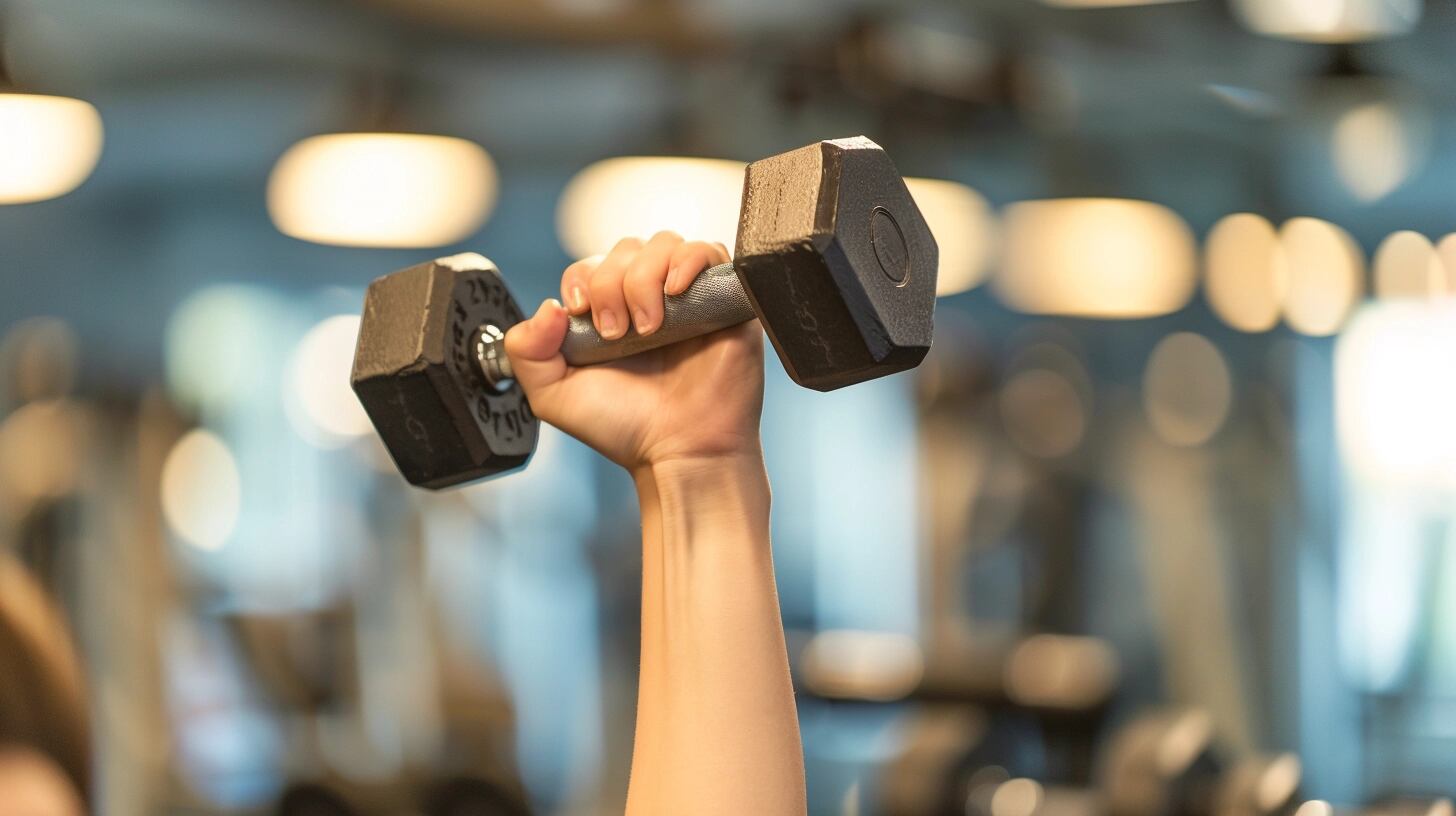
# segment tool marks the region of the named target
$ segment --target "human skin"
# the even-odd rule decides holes
[[[608,340],[624,335],[629,325],[645,336],[661,328],[664,295],[681,294],[704,268],[729,260],[725,247],[661,232],[649,240],[623,239],[605,256],[571,264],[561,278],[562,303],[551,299],[507,333],[505,348],[536,416],[572,434],[632,474],[642,517],[643,552],[642,643],[635,741],[626,812],[632,816],[664,814],[804,814],[806,801],[802,751],[772,564],[769,528],[770,494],[759,434],[763,392],[763,336],[756,321],[607,364],[573,369],[559,354],[569,315],[590,313],[599,333]]]

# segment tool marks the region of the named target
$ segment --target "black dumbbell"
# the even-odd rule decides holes
[[[751,163],[746,172],[734,262],[706,270],[682,295],[666,298],[663,324],[654,334],[603,341],[587,317],[573,317],[562,352],[572,366],[608,362],[758,318],[791,377],[801,385],[826,391],[916,367],[927,353],[931,340],[938,252],[934,239],[894,165],[882,149],[864,137],[821,142]],[[505,332],[523,317],[495,265],[481,256],[467,253],[415,266],[378,279],[368,288],[351,380],[356,393],[404,477],[414,485],[437,489],[500,474],[525,465],[534,449],[539,428],[501,347]]]

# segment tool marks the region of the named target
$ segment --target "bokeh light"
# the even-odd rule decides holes
[[[1105,699],[1113,692],[1120,678],[1120,664],[1116,653],[1107,643],[1097,638],[1046,634],[1038,634],[1027,638],[1016,646],[1008,660],[1003,674],[1007,697],[1021,706],[1084,710]]]
[[[956,182],[934,179],[906,178],[905,182],[936,240],[939,252],[937,296],[946,296],[966,291],[979,285],[985,277],[995,245],[995,220],[986,199],[970,187]]]
[[[185,434],[170,450],[164,463],[161,482],[162,509],[169,528],[180,539],[202,550],[213,551],[220,549],[232,535],[237,525],[241,501],[241,481],[234,456],[222,439],[209,431],[198,429]]]
[[[72,390],[78,373],[80,341],[73,328],[63,320],[51,317],[35,317],[19,321],[6,332],[0,343],[0,371],[5,372],[6,381],[0,384],[0,397],[16,403],[64,396]]]
[[[1233,8],[1244,24],[1256,32],[1275,37],[1314,42],[1349,42],[1400,35],[1409,32],[1422,17],[1423,0],[1234,0]]]
[[[557,209],[558,234],[563,248],[576,259],[608,252],[619,239],[630,236],[644,238],[663,230],[675,232],[690,240],[718,241],[732,249],[735,245],[745,163],[718,159],[668,157],[620,157],[600,161],[585,168],[566,184]]]
[[[1456,359],[1456,304],[1449,300],[1431,301],[1382,301],[1364,307],[1337,341],[1335,364],[1335,412],[1340,448],[1353,474],[1367,482],[1418,487],[1456,487],[1456,434],[1452,434],[1452,418],[1456,416],[1456,377],[1450,376],[1451,360]]]
[[[736,241],[745,165],[741,162],[713,159],[667,157],[623,157],[605,160],[587,167],[570,181],[562,194],[557,213],[559,237],[568,254],[578,258],[603,254],[624,236],[644,238],[666,229],[691,240],[719,241],[732,250]],[[934,234],[939,248],[938,295],[956,294],[975,287],[984,279],[995,242],[995,220],[985,199],[973,189],[957,182],[937,179],[906,178],[906,184]]]
[[[1296,795],[1303,776],[1303,766],[1298,756],[1292,753],[1286,753],[1280,755],[1268,763],[1260,776],[1254,792],[1254,802],[1261,811],[1270,812],[1279,810]]]
[[[1359,247],[1348,233],[1336,225],[1313,218],[1299,217],[1285,223],[1280,235],[1289,273],[1289,283],[1284,312],[1288,324],[1298,332],[1313,336],[1327,336],[1337,332],[1363,294],[1364,258]]]
[[[258,290],[246,286],[226,285],[206,288],[190,296],[180,304],[168,322],[166,334],[166,372],[169,390],[184,407],[199,411],[244,403],[252,397],[257,384],[277,375],[269,359],[255,347],[257,339],[277,330],[277,314],[272,301]]]
[[[8,416],[0,426],[0,498],[23,505],[61,497],[75,490],[81,479],[87,425],[84,410],[78,404],[62,399],[46,399],[25,404]]]
[[[914,639],[899,633],[856,630],[827,630],[815,634],[804,648],[802,672],[806,685],[817,694],[875,700],[897,700],[909,695],[924,676],[924,659],[921,649]]]
[[[1015,778],[1005,781],[996,788],[990,800],[990,816],[1034,816],[1038,811],[1044,797],[1043,786],[1038,782],[1029,778]]]
[[[1454,294],[1446,265],[1431,242],[1421,234],[1409,230],[1391,234],[1378,248],[1373,261],[1375,295],[1383,299],[1408,298],[1421,299]]]
[[[1178,2],[1189,2],[1193,0],[1040,0],[1046,5],[1063,8],[1106,8],[1153,5]]]
[[[1331,153],[1336,173],[1346,188],[1360,201],[1371,202],[1384,198],[1404,184],[1426,160],[1427,124],[1419,110],[1393,99],[1376,98],[1355,102],[1336,117],[1331,134]]]
[[[1229,326],[1244,332],[1265,332],[1277,325],[1288,284],[1288,271],[1277,230],[1267,219],[1254,214],[1240,213],[1225,217],[1217,223],[1207,238],[1205,253],[1205,294],[1212,309]]]
[[[1436,245],[1437,255],[1442,264],[1448,292],[1456,292],[1456,234],[1451,234],[1442,238]]]
[[[1075,385],[1061,372],[1044,368],[1028,368],[1012,376],[999,393],[1000,413],[1010,439],[1025,452],[1041,458],[1057,458],[1073,452],[1081,444],[1087,426],[1087,410]]]
[[[399,133],[340,133],[310,137],[290,147],[277,162],[268,183],[268,209],[278,229],[288,235],[315,243],[372,247],[434,247],[459,241],[478,229],[489,215],[497,195],[497,171],[491,158],[478,144],[456,137]]]
[[[335,447],[369,432],[372,425],[349,384],[349,378],[361,319],[355,315],[338,315],[324,320],[309,330],[298,344],[288,365],[288,403],[290,420],[305,439],[323,447]]]
[[[1169,444],[1182,447],[1198,446],[1208,441],[1224,423],[1229,413],[1232,394],[1232,384],[1228,366],[1219,350],[1207,339],[1195,333],[1179,332],[1167,336],[1158,343],[1150,357],[1143,378],[1143,405],[1149,423],[1159,437]]]
[[[0,93],[0,204],[18,204],[49,199],[68,193],[84,182],[96,166],[102,149],[103,129],[100,115],[91,104],[78,99],[34,94]]]
[[[1186,223],[1169,208],[1150,202],[1119,199],[1089,199],[1084,198],[1019,202],[1005,210],[1002,264],[994,280],[995,291],[1008,305],[1022,312],[1104,318],[1134,318],[1166,314],[1184,307],[1196,287],[1196,253],[1194,237]]]

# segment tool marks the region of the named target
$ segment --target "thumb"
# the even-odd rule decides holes
[[[534,316],[511,327],[506,334],[504,347],[511,364],[516,381],[520,383],[528,396],[539,389],[547,387],[562,379],[567,374],[567,365],[560,351],[567,329],[568,316],[561,303],[553,298],[543,302]]]

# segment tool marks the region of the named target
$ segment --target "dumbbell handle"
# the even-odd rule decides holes
[[[569,320],[567,334],[562,346],[562,353],[568,365],[581,366],[612,361],[710,333],[754,319],[756,315],[731,262],[708,268],[680,295],[664,297],[664,317],[661,326],[652,334],[644,336],[631,329],[622,337],[612,340],[602,339],[588,315],[572,316]],[[482,327],[477,353],[482,370],[489,381],[498,387],[514,378],[510,362],[499,342],[499,330],[492,334],[489,327]]]

